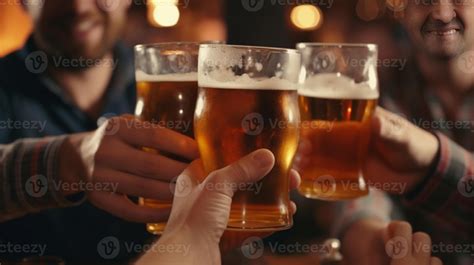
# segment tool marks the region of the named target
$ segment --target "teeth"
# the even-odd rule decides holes
[[[443,31],[435,31],[434,33],[438,35],[439,36],[445,36],[454,34],[458,31],[454,29],[451,30]]]

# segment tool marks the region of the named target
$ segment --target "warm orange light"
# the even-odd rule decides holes
[[[300,5],[293,8],[290,15],[291,20],[294,25],[300,29],[305,30],[312,30],[318,28],[322,23],[323,18],[321,10],[317,7],[309,4]]]
[[[179,21],[180,16],[180,12],[178,6],[178,0],[152,0],[148,2],[148,19],[150,23],[154,26],[159,27],[171,27],[176,25]]]

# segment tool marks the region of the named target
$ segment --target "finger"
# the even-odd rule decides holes
[[[430,264],[431,265],[443,265],[443,262],[441,261],[442,260],[436,257],[431,257]]]
[[[92,192],[88,194],[88,196],[90,201],[97,207],[111,214],[127,221],[133,222],[146,223],[163,222],[167,220],[171,209],[158,209],[149,207],[141,206],[135,204],[123,195],[111,193],[101,192]]]
[[[292,201],[291,200],[289,206],[289,210],[292,216],[293,215],[297,212],[297,205]]]
[[[413,234],[413,243],[412,241],[413,247],[413,256],[420,261],[424,261],[423,264],[425,264],[430,260],[431,254],[431,239],[429,235],[425,233],[421,232],[416,232],[418,233]]]
[[[412,228],[410,224],[406,222],[398,221],[394,221],[389,224],[388,229],[391,241],[392,239],[403,244],[402,248],[406,247],[408,251],[407,255],[411,255],[412,251]]]
[[[182,174],[190,176],[197,180],[201,181],[202,182],[206,176],[202,162],[202,160],[201,159],[197,159],[190,164],[188,166],[182,173]]]
[[[222,169],[216,171],[210,174],[206,181],[216,187],[223,187],[219,189],[213,189],[216,191],[232,197],[238,185],[234,184],[247,184],[256,182],[268,174],[273,167],[275,162],[275,158],[271,151],[264,149],[260,149],[242,158],[238,161]]]
[[[97,162],[111,168],[131,174],[156,180],[169,181],[177,177],[187,166],[187,164],[182,162],[176,161],[161,155],[148,152],[134,148],[116,139],[109,139],[103,149],[102,147],[96,156]]]
[[[390,112],[378,106],[373,116],[372,129],[376,135],[375,139],[379,139],[385,141],[386,143],[401,144],[406,143],[406,135],[405,133],[409,124],[407,120],[400,116]]]
[[[141,121],[135,118],[134,119],[122,117],[120,119],[120,129],[118,132],[118,136],[127,143],[135,146],[144,147],[148,147],[171,153],[190,160],[193,160],[199,157],[198,147],[195,141],[191,138],[174,131],[149,122]]]
[[[114,190],[108,190],[111,192],[117,192],[128,195],[160,200],[167,200],[172,201],[173,196],[171,192],[172,188],[169,182],[164,182],[129,174],[127,173],[108,168],[99,167],[94,171],[94,175],[100,182],[112,184],[109,186]]]
[[[298,171],[292,169],[291,171],[290,169],[290,190],[292,190],[298,188],[301,183],[301,177]]]

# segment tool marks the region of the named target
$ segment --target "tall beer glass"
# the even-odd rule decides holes
[[[369,194],[368,188],[363,175],[363,167],[368,149],[371,119],[376,107],[379,94],[377,72],[377,46],[372,44],[336,44],[314,43],[299,43],[296,48],[302,53],[302,69],[300,77],[299,100],[302,121],[300,155],[301,159],[300,172],[302,176],[302,183],[299,188],[299,192],[306,197],[327,200],[351,199]]]
[[[141,119],[179,132],[193,138],[193,120],[197,95],[197,64],[199,43],[185,43],[164,43],[145,45],[137,45],[135,48],[135,59],[137,90],[137,101],[135,115]],[[160,201],[152,199],[140,198],[140,204],[165,210],[171,209],[172,201]],[[147,229],[150,233],[157,234],[161,234],[165,227],[166,223],[155,223],[151,224],[147,224]],[[160,154],[171,158],[177,160],[188,162],[183,159],[167,153],[160,152]],[[146,147],[142,147],[145,151],[157,153],[157,151]]]
[[[299,137],[298,124],[300,120],[297,97],[297,81],[300,65],[300,55],[294,50],[245,46],[209,45],[200,46],[198,77],[199,89],[195,118],[195,134],[206,173],[225,167],[257,149],[266,148],[272,151],[276,159],[275,167],[258,183],[238,187],[233,199],[228,226],[228,230],[252,230],[259,231],[288,229],[292,224],[292,218],[289,209],[289,171],[297,148]]]

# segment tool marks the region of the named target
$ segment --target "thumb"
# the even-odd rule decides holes
[[[259,180],[269,173],[273,167],[275,162],[275,158],[271,151],[264,149],[260,149],[242,158],[236,162],[222,169],[214,171],[206,180],[206,185],[210,185],[217,188],[213,189],[230,197],[232,197],[237,188],[243,185],[249,185]]]

